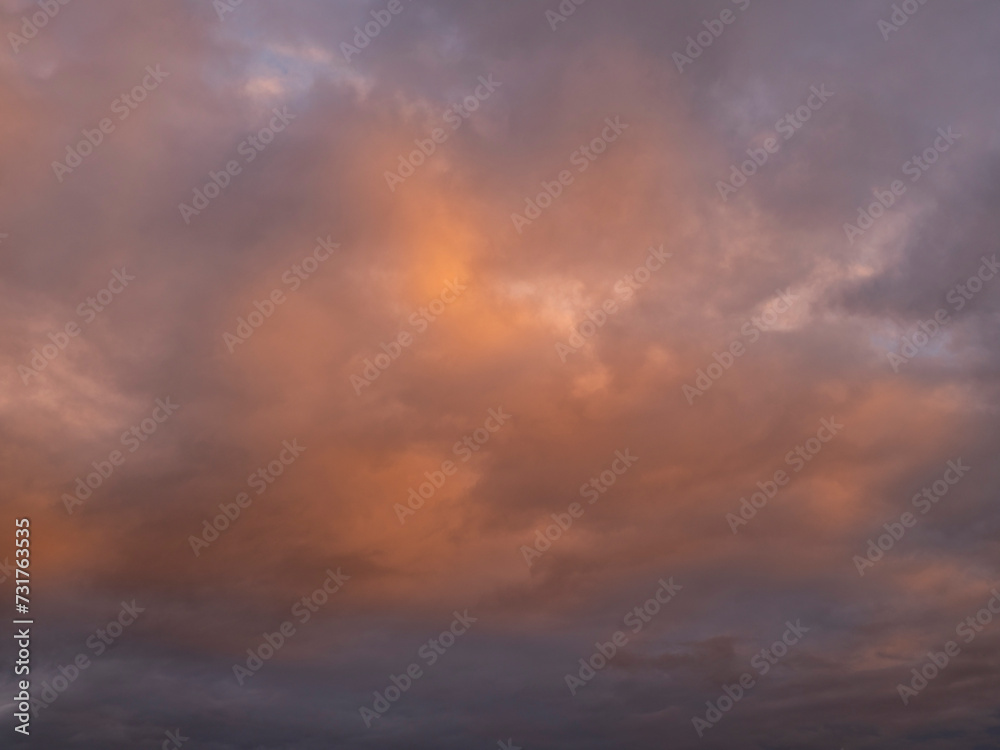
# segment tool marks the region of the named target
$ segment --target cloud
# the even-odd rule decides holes
[[[994,9],[925,7],[886,41],[876,23],[893,10],[856,2],[669,4],[584,2],[553,31],[545,14],[559,3],[403,2],[401,11],[350,61],[339,48],[383,6],[240,4],[221,21],[210,4],[111,2],[94,9],[70,3],[0,68],[3,234],[0,506],[7,517],[31,516],[39,620],[32,684],[39,686],[83,651],[95,661],[34,723],[37,741],[97,748],[155,747],[176,726],[199,747],[350,747],[465,748],[511,737],[526,748],[679,747],[985,747],[997,734],[988,627],[910,707],[901,705],[895,686],[982,607],[995,583],[996,289],[988,284],[958,311],[946,296],[995,253],[997,82],[992,78]],[[685,591],[574,698],[563,680],[668,575]],[[851,560],[959,456],[974,470],[863,578]],[[243,687],[231,671],[334,567],[353,580]],[[358,712],[466,607],[481,621],[368,731]],[[798,617],[813,631],[700,742],[691,723]],[[307,446],[197,557],[190,544],[276,457],[286,439]],[[139,598],[149,612],[101,657],[86,644],[125,599]],[[896,373],[889,358],[941,306],[952,311],[949,326]],[[843,228],[897,178],[907,191],[852,245]],[[716,185],[771,136],[782,146],[725,202]],[[576,502],[587,509],[530,568],[520,550]],[[393,508],[450,459],[458,469],[404,525]],[[781,469],[791,478],[735,535],[727,517]],[[63,499],[117,449],[126,461],[70,515]],[[61,182],[52,168],[107,116],[115,127]],[[168,395],[182,408],[131,451],[123,436]],[[963,136],[915,181],[905,166],[950,125]],[[736,19],[680,73],[673,58],[726,10]],[[822,84],[835,93],[786,140],[776,125]],[[170,75],[123,119],[112,107],[157,64]],[[626,448],[639,460],[591,505],[585,488]],[[465,461],[456,448],[498,407],[514,416]],[[121,267],[136,279],[92,316],[85,308]],[[794,454],[832,417],[844,430],[798,466]],[[641,283],[630,283],[653,247],[671,258]],[[488,75],[501,84],[474,108],[455,110]],[[423,162],[393,190],[386,180],[402,159]],[[425,159],[409,158],[438,128],[449,134]],[[313,270],[307,260],[323,237],[339,246]],[[766,315],[783,293],[796,301],[773,322]],[[262,133],[282,109],[294,116],[280,132]],[[562,358],[556,346],[577,332],[584,343]],[[209,197],[187,223],[178,206]],[[352,379],[386,358],[359,392]],[[253,333],[227,347],[242,319]],[[445,304],[448,283],[467,289]],[[540,207],[525,227],[511,219]],[[609,140],[608,119],[625,125]]]

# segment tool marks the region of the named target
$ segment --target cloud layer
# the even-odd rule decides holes
[[[5,1],[10,50],[0,57],[2,290],[1,503],[5,518],[32,518],[35,694],[82,652],[94,663],[34,717],[32,743],[85,748],[155,748],[177,727],[194,748],[487,748],[509,738],[522,748],[713,747],[982,748],[998,742],[997,623],[959,625],[988,606],[997,584],[998,304],[996,206],[1000,168],[999,10],[987,3],[932,5],[849,2],[555,3],[439,0],[273,4],[106,0],[97,7],[68,3],[29,39],[23,24],[40,6]],[[961,652],[905,706],[898,687],[952,639]],[[145,611],[100,655],[90,638],[133,600]],[[233,671],[287,621],[295,632],[250,678]],[[581,688],[566,680],[619,630],[628,640]],[[748,672],[755,685],[715,722],[711,707]],[[415,662],[422,672],[383,713],[379,696]],[[779,657],[761,657],[792,623],[808,629]],[[668,604],[648,606],[664,579],[681,587]],[[335,594],[315,595],[338,570],[349,578]],[[14,694],[11,660],[5,652],[0,686]],[[448,630],[465,611],[474,623]]]

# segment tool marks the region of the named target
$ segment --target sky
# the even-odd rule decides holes
[[[30,736],[16,732],[16,648],[0,648],[0,729],[14,747],[243,750],[720,748],[977,749],[1000,747],[1000,548],[997,541],[1000,249],[1000,8],[988,1],[686,0],[374,0],[0,1],[5,46],[0,60],[0,591],[15,601],[16,519],[30,519]]]

